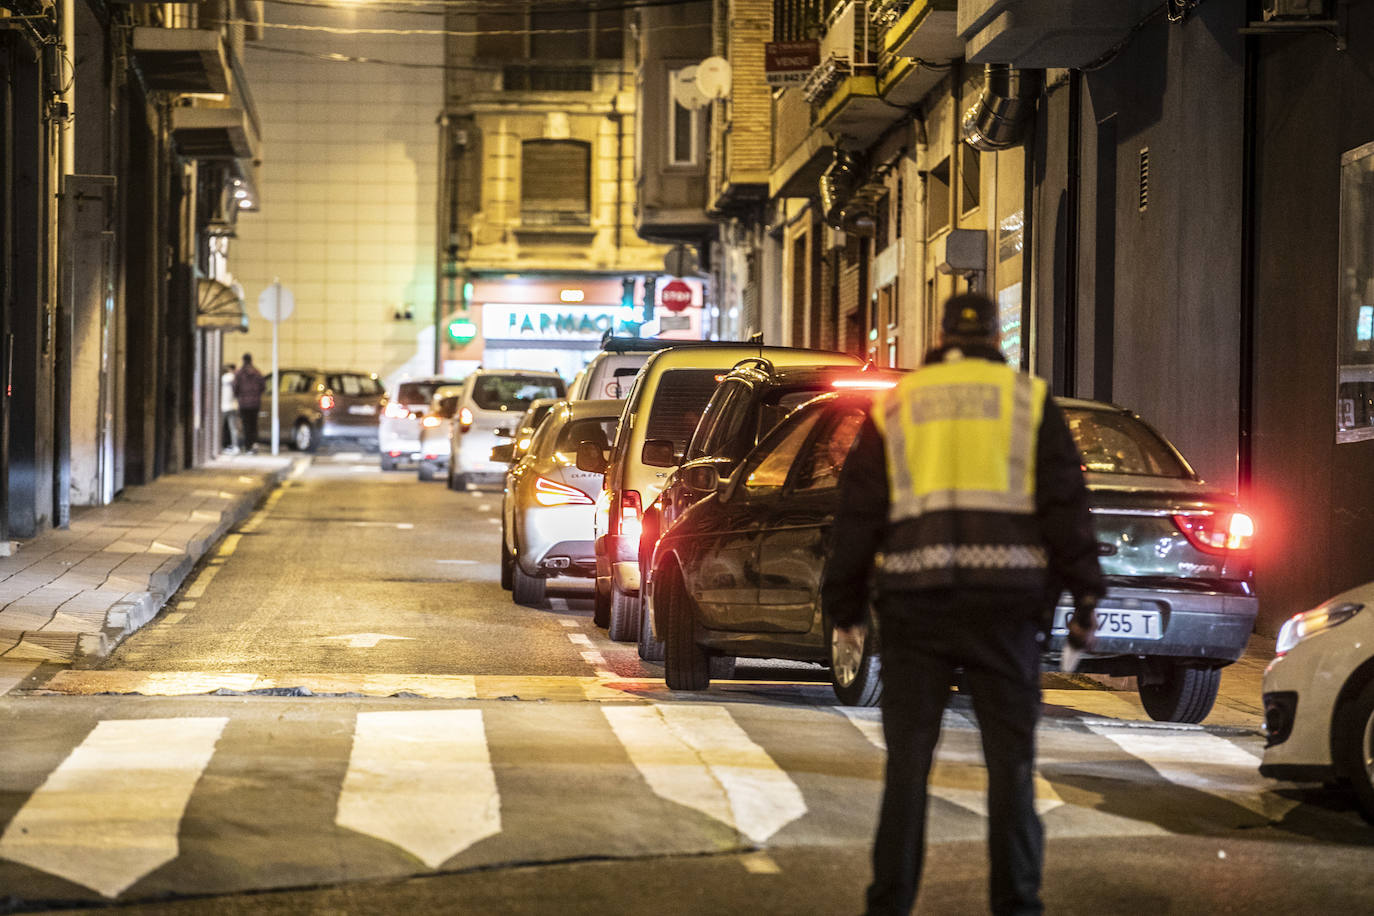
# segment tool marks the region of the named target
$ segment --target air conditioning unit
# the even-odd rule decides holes
[[[1262,0],[1262,13],[1264,21],[1282,19],[1326,18],[1326,0]]]

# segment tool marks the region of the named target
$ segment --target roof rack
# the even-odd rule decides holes
[[[757,341],[744,342],[738,341],[686,340],[651,338],[617,337],[606,331],[601,340],[601,350],[611,352],[650,352],[670,348],[698,346],[761,346],[761,339]]]

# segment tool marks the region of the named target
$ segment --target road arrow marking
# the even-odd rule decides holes
[[[0,840],[0,856],[67,879],[112,898],[179,854],[178,836],[181,819],[200,775],[207,766],[227,721],[227,717],[103,720],[45,781],[9,824]]]
[[[414,638],[372,633],[356,633],[335,636],[325,637],[330,640],[348,640],[348,648],[375,648],[382,640],[410,640]]]
[[[642,776],[656,795],[700,812],[739,831],[757,844],[765,841],[785,825],[804,815],[808,809],[798,787],[761,747],[754,743],[723,707],[693,704],[668,706],[605,707],[601,710]]]
[[[352,753],[337,807],[336,824],[394,844],[434,868],[475,843],[501,831],[500,802],[480,710],[423,710],[362,713],[357,715]]]

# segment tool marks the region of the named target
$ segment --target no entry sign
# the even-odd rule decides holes
[[[680,312],[692,305],[692,292],[690,286],[682,280],[672,280],[665,285],[661,291],[660,296],[663,307],[672,312]]]

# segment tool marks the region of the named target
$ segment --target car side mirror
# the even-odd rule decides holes
[[[514,432],[513,428],[499,427],[494,430],[494,434],[498,437],[505,438],[514,438]]]
[[[575,465],[580,470],[603,474],[607,471],[608,463],[604,450],[595,442],[590,440],[582,440],[577,447]]]
[[[641,454],[641,460],[644,465],[655,467],[674,467],[678,462],[677,455],[672,442],[664,439],[654,439],[645,441]]]
[[[515,459],[514,451],[515,447],[515,443],[508,443],[492,447],[490,457],[493,462],[506,463],[513,463]]]
[[[717,468],[709,464],[701,464],[685,469],[681,475],[685,486],[699,496],[705,496],[715,492],[719,488],[721,480]]]

